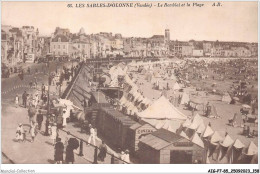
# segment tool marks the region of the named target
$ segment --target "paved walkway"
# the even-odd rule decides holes
[[[23,91],[26,87],[28,93],[33,93],[38,89],[29,88],[28,90],[28,86],[19,86],[12,88],[7,94],[5,91],[6,96],[1,97],[9,97],[2,100],[2,134],[1,138],[2,144],[2,151],[8,156],[2,159],[3,164],[10,163],[8,158],[17,164],[54,164],[54,146],[52,145],[52,141],[49,136],[44,136],[45,126],[45,118],[44,118],[41,130],[36,136],[35,141],[31,144],[31,135],[29,134],[29,130],[28,109],[21,107],[15,107],[13,99],[17,93],[12,90],[19,91]],[[78,156],[79,152],[79,147],[75,152],[75,164],[86,164],[93,163],[94,159],[94,147],[88,146],[84,142],[83,149],[84,157]],[[76,123],[68,123],[67,127],[63,129],[70,132],[74,135],[87,141],[89,136],[85,133],[81,133],[79,128]],[[15,141],[16,130],[19,123],[22,123],[26,132],[26,141],[20,143]],[[66,133],[60,130],[60,136],[63,143],[66,138]],[[97,162],[100,163],[111,163],[111,156],[107,155],[104,162]],[[96,144],[98,147],[101,143],[101,140],[97,137]],[[45,77],[40,80],[46,83],[48,77]],[[51,87],[51,93],[53,93],[56,87]],[[108,152],[115,154],[109,147]],[[64,158],[65,160],[65,153]]]

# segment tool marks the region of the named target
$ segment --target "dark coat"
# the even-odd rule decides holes
[[[37,111],[35,107],[30,107],[28,111],[29,118],[30,117],[34,117]]]
[[[98,158],[103,161],[106,156],[107,150],[107,148],[105,144],[101,144],[99,147],[100,151],[98,155]]]
[[[37,122],[42,122],[43,120],[43,114],[37,114],[37,119],[36,117]]]
[[[29,95],[25,92],[24,94],[23,92],[22,98],[23,100],[27,100],[27,95]]]
[[[63,156],[64,146],[62,142],[57,142],[55,145],[55,149],[54,160],[57,161],[63,161]]]
[[[67,163],[70,162],[74,162],[74,154],[73,149],[69,144],[66,149],[66,159],[65,159]]]

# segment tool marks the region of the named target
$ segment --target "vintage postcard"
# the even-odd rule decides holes
[[[3,166],[1,173],[34,173],[47,171],[46,166],[36,170],[27,168],[11,169],[16,164],[51,164],[51,166],[59,166],[59,172],[68,172],[67,167],[73,169],[73,165],[65,164],[88,164],[81,167],[92,166],[96,164],[168,164],[170,172],[195,172],[191,168],[179,167],[175,164],[192,164],[200,167],[199,171],[211,173],[259,173],[258,160],[258,1],[249,1],[231,2],[223,1],[78,1],[59,2],[43,1],[1,1],[1,8],[1,156],[2,164],[12,164]],[[215,167],[211,164],[229,164],[228,167]],[[114,170],[121,165],[113,165]],[[244,166],[236,164],[253,164]],[[129,165],[122,165],[129,169]]]

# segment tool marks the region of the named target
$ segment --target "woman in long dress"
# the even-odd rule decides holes
[[[55,163],[62,164],[63,158],[64,146],[62,142],[61,143],[61,138],[59,138],[58,137],[57,142],[55,145],[55,149],[54,160],[57,162]]]
[[[66,148],[66,156],[65,160],[68,164],[71,163],[73,164],[74,162],[74,154],[73,149],[71,145],[68,145]]]
[[[19,98],[18,93],[15,98],[15,101],[16,109],[19,105]]]
[[[55,122],[54,124],[51,128],[51,134],[50,138],[52,139],[53,143],[54,146],[55,144],[55,143],[57,135],[57,127]]]

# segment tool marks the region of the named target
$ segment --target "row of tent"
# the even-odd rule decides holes
[[[124,93],[126,96],[125,98],[124,94],[119,101],[120,105],[123,107],[125,107],[128,115],[137,115],[140,110],[142,110],[141,104],[142,106],[142,104],[146,107],[148,107],[151,103],[151,101],[147,98],[142,95],[138,90],[139,89],[138,87],[131,78],[127,75],[125,75],[124,78]],[[128,94],[129,97],[128,98],[126,94]],[[138,105],[135,104],[138,103]]]
[[[249,158],[247,157],[257,155],[258,151],[258,149],[256,145],[251,141],[247,148],[239,139],[233,140],[230,136],[230,135],[226,133],[225,137],[221,136],[221,135],[218,131],[214,131],[209,125],[205,126],[205,125],[202,118],[199,114],[196,114],[192,120],[188,119],[183,123],[178,131],[180,132],[180,135],[188,139],[191,139],[192,142],[202,147],[207,148],[207,152],[208,152],[207,156],[209,157],[213,155],[213,153],[217,153],[217,160],[220,161],[224,159],[226,159],[225,164],[226,162],[231,163],[239,163],[238,160],[242,161]],[[244,162],[247,163],[248,161]]]

